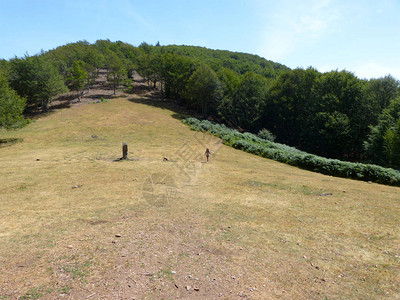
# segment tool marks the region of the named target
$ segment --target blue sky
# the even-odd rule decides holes
[[[345,69],[354,73],[361,78],[375,78],[390,74],[400,80],[400,0],[305,0],[301,1],[291,0],[167,0],[95,0],[0,0],[0,58],[8,59],[14,56],[23,56],[26,52],[30,55],[36,54],[42,49],[46,51],[62,45],[80,40],[86,40],[92,43],[99,39],[119,40],[138,46],[143,40],[154,45],[158,40],[162,45],[173,44],[195,45],[215,49],[221,49],[255,54],[286,65],[291,68],[313,66],[322,72],[338,69]]]

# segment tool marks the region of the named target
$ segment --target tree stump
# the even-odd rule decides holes
[[[122,150],[123,154],[122,159],[126,160],[127,159],[128,151],[128,145],[126,143],[122,143]]]

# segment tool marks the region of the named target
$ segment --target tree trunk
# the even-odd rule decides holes
[[[41,101],[42,111],[43,112],[47,112],[48,110],[48,105],[49,101],[43,100]]]

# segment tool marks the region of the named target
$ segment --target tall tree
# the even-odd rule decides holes
[[[23,111],[25,107],[25,99],[21,97],[13,90],[9,86],[7,79],[0,72],[0,128],[5,128],[7,129],[20,127],[26,124],[26,121],[23,116]]]
[[[199,109],[202,113],[203,118],[207,118],[210,110],[214,109],[218,101],[221,97],[221,85],[215,72],[211,68],[202,63],[190,77],[187,83],[186,88],[186,98],[190,98],[190,103],[195,107]]]
[[[376,125],[370,127],[370,132],[364,144],[365,150],[366,158],[369,162],[385,166],[390,166],[390,159],[387,151],[385,137],[388,131],[396,125],[396,120],[400,119],[400,97],[391,100],[390,104],[387,108],[383,110],[379,116],[378,121]]]
[[[252,72],[248,72],[240,77],[240,79],[232,94],[224,97],[219,106],[219,112],[225,122],[233,126],[241,128],[248,131],[258,131],[261,123],[261,118],[265,103],[268,90],[268,82],[266,78],[258,74]]]
[[[106,60],[106,65],[108,73],[108,79],[112,82],[114,95],[116,94],[116,90],[119,85],[127,78],[127,71],[124,66],[122,59],[119,58],[114,52],[110,52],[106,57],[107,61]]]
[[[322,127],[317,126],[312,129],[314,133],[320,133],[316,144],[326,142],[321,146],[322,150],[318,153],[329,157],[353,160],[359,159],[363,149],[363,141],[368,131],[368,117],[365,108],[362,95],[362,82],[350,72],[344,71],[331,71],[321,75],[315,87],[316,98],[318,101],[318,111],[330,115],[329,121],[319,123]]]
[[[302,69],[297,69],[288,71],[284,71],[272,85],[269,91],[267,102],[262,120],[263,126],[272,130],[278,136],[280,141],[292,145],[302,148],[307,146],[308,135],[311,133],[306,129],[309,128],[314,115],[318,112],[316,95],[315,94],[315,86],[320,74],[313,67],[306,70]]]
[[[81,97],[83,94],[84,89],[87,83],[88,78],[88,74],[85,70],[84,65],[85,67],[85,62],[77,60],[79,61],[75,61],[73,66],[70,70],[70,75],[67,79],[68,84],[70,89],[76,92],[77,97],[79,102],[80,100],[81,102]]]
[[[194,59],[180,55],[176,54],[171,54],[167,53],[162,56],[162,75],[161,77],[164,83],[165,87],[165,97],[178,100],[178,104],[184,104],[182,100],[182,95],[185,89],[188,80],[195,70],[195,63]]]
[[[386,154],[389,159],[390,165],[392,167],[400,168],[400,119],[397,119],[392,127],[387,129],[387,130],[384,136],[385,146],[385,150]]]
[[[380,112],[384,109],[388,107],[392,99],[393,99],[400,95],[400,82],[394,78],[390,75],[376,79],[372,79],[368,81],[365,85],[364,92],[365,97],[368,99],[368,103],[373,106],[372,108],[376,112]]]
[[[17,91],[20,96],[26,97],[28,105],[33,105],[39,107],[44,111],[47,111],[49,105],[54,97],[60,93],[68,90],[65,85],[62,77],[51,63],[43,57],[37,56],[25,57],[24,59],[14,58],[11,62],[12,65],[10,75],[11,86]]]

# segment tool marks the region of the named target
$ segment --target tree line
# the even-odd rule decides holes
[[[255,55],[190,46],[165,46],[143,43],[136,47],[120,41],[99,40],[92,44],[85,41],[69,44],[32,56],[0,61],[0,127],[15,127],[25,124],[21,114],[29,109],[39,108],[46,112],[52,99],[59,94],[69,90],[74,92],[79,100],[84,91],[93,85],[101,69],[106,69],[109,82],[115,91],[122,83],[130,87],[133,71],[138,72],[148,83],[150,88],[160,88],[165,98],[200,114],[205,119],[210,118],[239,130],[261,134],[277,141],[317,155],[351,161],[373,163],[389,167],[400,168],[400,82],[390,75],[376,79],[364,80],[345,70],[322,73],[311,67],[306,69],[290,69],[281,64],[270,61]]]

